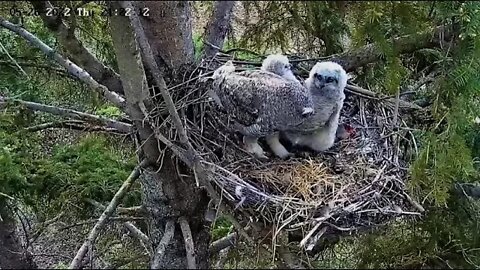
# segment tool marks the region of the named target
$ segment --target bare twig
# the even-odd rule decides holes
[[[368,98],[379,100],[383,100],[384,99],[387,101],[391,103],[396,104],[397,100],[396,98],[383,98],[378,94],[358,86],[350,84],[347,84],[345,90],[363,97]],[[400,99],[398,99],[398,103],[399,107],[403,108],[416,109],[421,109],[421,107],[413,103],[408,102]]]
[[[121,216],[116,216],[112,217],[108,217],[107,219],[109,222],[112,221],[124,222],[129,221],[143,221],[147,218],[143,217],[139,217]],[[68,229],[89,224],[96,223],[100,220],[98,219],[89,219],[84,221],[73,223],[57,229],[57,231],[67,230]]]
[[[190,227],[186,218],[184,217],[179,217],[178,221],[180,225],[180,226],[184,239],[186,251],[187,263],[188,269],[196,269],[196,266],[195,251],[193,238]]]
[[[131,232],[134,237],[138,239],[145,249],[150,256],[152,255],[151,244],[151,242],[147,235],[146,235],[139,229],[133,224],[130,222],[125,222],[124,224],[126,228]]]
[[[144,206],[134,206],[132,207],[117,207],[116,212],[119,214],[132,215],[136,215],[143,216],[146,214]],[[103,210],[107,207],[102,204],[94,200],[89,198],[85,198],[84,200],[88,203],[89,203],[103,211]]]
[[[69,118],[81,120],[92,123],[98,123],[103,125],[107,127],[113,128],[123,133],[131,133],[131,125],[126,123],[121,122],[111,119],[91,114],[86,113],[64,108],[38,103],[11,98],[4,97],[0,96],[0,106],[4,105],[7,102],[15,102],[20,104],[26,107],[31,110],[36,111],[40,111],[61,116],[69,117]]]
[[[117,192],[105,210],[100,217],[98,221],[90,232],[86,240],[78,251],[75,257],[68,268],[75,269],[79,268],[84,256],[87,252],[89,246],[93,244],[96,238],[106,223],[107,222],[107,218],[111,216],[120,202],[121,200],[128,191],[136,179],[140,176],[140,172],[141,168],[147,164],[147,160],[143,160],[131,173],[130,175]]]
[[[28,31],[17,25],[13,24],[6,20],[2,17],[0,17],[0,25],[5,28],[11,31],[24,38],[34,46],[41,50],[45,54],[50,57],[66,69],[80,80],[86,84],[91,88],[99,93],[103,96],[108,100],[120,108],[124,109],[125,99],[116,93],[108,90],[105,86],[100,84],[91,77],[89,73],[77,65],[61,55],[44,43],[39,39]]]
[[[165,253],[165,251],[167,246],[170,242],[174,235],[174,222],[170,220],[166,222],[165,229],[163,236],[161,240],[158,245],[153,258],[151,266],[151,269],[159,269],[160,267],[161,261]]]
[[[38,125],[31,126],[24,129],[24,130],[30,132],[34,132],[54,128],[60,128],[76,130],[84,131],[89,132],[96,132],[119,133],[124,133],[117,130],[117,129],[100,126],[96,125],[94,126],[82,121],[74,120],[69,120],[65,121],[60,121],[43,123]]]
[[[2,49],[4,51],[14,64],[25,77],[29,78],[28,74],[27,74],[17,62],[10,54],[8,51],[0,41],[0,46]]]

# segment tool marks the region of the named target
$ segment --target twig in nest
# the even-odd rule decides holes
[[[305,245],[310,238],[321,225],[324,222],[318,222],[307,234],[300,242],[299,244],[299,248],[300,247],[306,246]]]
[[[143,160],[131,173],[130,175],[117,192],[109,204],[100,217],[98,221],[90,232],[86,240],[78,251],[75,257],[70,264],[69,268],[74,269],[80,268],[81,263],[85,255],[89,249],[89,246],[93,244],[99,233],[106,223],[108,219],[114,212],[121,200],[128,191],[133,184],[136,179],[140,176],[140,169],[147,164],[147,160]]]
[[[161,261],[165,253],[166,248],[167,246],[170,242],[174,235],[174,221],[170,220],[166,222],[164,234],[161,240],[158,245],[153,258],[151,266],[151,269],[159,269],[160,267]]]
[[[178,219],[185,243],[187,262],[188,269],[196,269],[195,249],[194,246],[193,238],[190,227],[186,218],[182,216]]]

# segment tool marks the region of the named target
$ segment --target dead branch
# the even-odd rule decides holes
[[[44,24],[50,31],[54,32],[59,42],[66,51],[71,59],[80,66],[82,67],[99,83],[106,86],[109,90],[120,94],[124,93],[120,77],[114,70],[107,66],[106,66],[85,48],[68,26],[63,22],[62,18],[56,15],[48,16],[47,17],[46,12],[38,12]],[[38,11],[46,10],[47,7],[53,7],[49,1],[29,1],[34,7]]]
[[[210,254],[215,254],[224,249],[228,247],[234,246],[236,244],[238,236],[238,233],[234,232],[234,233],[229,234],[226,236],[211,243],[210,246],[209,250]]]
[[[127,220],[124,225],[132,234],[143,246],[149,255],[153,254],[152,253],[150,240],[147,235],[146,235],[132,223]],[[127,208],[117,207],[117,211],[119,214],[126,213],[131,213],[136,214],[140,213],[142,216],[144,213],[144,206],[137,206],[135,207],[131,207]],[[106,206],[90,198],[86,198],[85,201],[102,210],[103,212],[106,208]],[[118,218],[124,218],[122,217],[112,217],[109,219]]]
[[[125,99],[116,93],[110,91],[104,86],[95,81],[89,73],[71,61],[61,55],[44,43],[39,39],[25,29],[17,25],[13,24],[6,20],[2,17],[0,17],[0,25],[5,28],[11,31],[24,38],[34,46],[41,50],[45,54],[50,57],[58,63],[81,81],[100,94],[108,100],[123,110],[124,108]]]
[[[28,75],[17,62],[10,54],[8,51],[0,41],[0,46],[1,48],[11,61],[16,68],[28,79],[29,77]]]
[[[204,46],[204,51],[202,59],[210,58],[214,56],[223,46],[224,41],[229,28],[230,20],[235,1],[215,1],[213,13],[206,27],[206,30],[204,35],[205,39],[211,46]]]
[[[70,118],[84,121],[95,124],[100,124],[106,126],[104,127],[113,128],[123,133],[131,133],[131,125],[126,123],[121,122],[111,119],[91,114],[86,113],[64,108],[38,103],[11,98],[4,97],[0,96],[0,106],[4,105],[8,102],[18,103],[33,111],[40,111],[52,114]]]
[[[125,226],[135,238],[139,240],[139,241],[150,256],[152,255],[151,244],[151,242],[147,235],[146,235],[139,229],[133,224],[130,222],[125,222],[124,224]]]
[[[95,132],[118,133],[123,133],[113,128],[109,128],[102,126],[93,126],[86,123],[82,121],[72,120],[68,120],[66,121],[60,121],[43,123],[38,125],[31,126],[24,129],[24,130],[30,132],[34,132],[54,128],[60,128],[90,132]]]
[[[188,269],[196,269],[196,266],[195,251],[193,238],[190,227],[186,218],[182,216],[178,220],[184,239],[186,251],[187,263]]]
[[[355,85],[349,84],[346,85],[345,91],[361,96],[366,98],[370,98],[380,100],[384,100],[389,102],[393,104],[397,104],[397,100],[400,108],[408,109],[412,109],[416,110],[421,109],[421,107],[413,103],[405,101],[400,99],[394,98],[385,98],[380,95],[376,93]]]
[[[131,173],[130,175],[117,192],[105,210],[100,217],[98,221],[90,232],[86,240],[78,251],[75,257],[68,268],[75,269],[79,268],[83,258],[91,245],[93,245],[96,238],[106,223],[107,222],[107,218],[111,216],[120,202],[123,197],[127,193],[134,182],[140,175],[141,168],[147,164],[147,160],[143,160]]]
[[[456,193],[466,197],[468,196],[474,199],[479,199],[480,197],[480,186],[479,184],[469,183],[457,183],[454,185],[454,189],[453,189]]]
[[[115,216],[113,217],[109,217],[108,216],[107,221],[123,222],[130,221],[143,221],[147,219],[144,217],[140,217],[120,216]],[[90,219],[79,222],[78,222],[61,227],[56,230],[59,231],[66,230],[72,228],[89,224],[96,223],[100,220],[96,218],[93,219]]]
[[[133,215],[145,216],[146,214],[144,206],[135,206],[131,207],[117,207],[116,211],[118,214]],[[103,210],[107,207],[102,204],[92,199],[88,198],[87,198],[83,200],[98,208],[103,211]]]
[[[153,258],[151,266],[151,269],[159,269],[160,267],[161,261],[165,253],[165,250],[167,246],[170,242],[174,235],[174,229],[175,231],[174,222],[170,220],[166,222],[164,234],[162,238],[157,247],[157,249]]]

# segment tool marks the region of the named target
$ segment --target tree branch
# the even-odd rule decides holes
[[[229,28],[230,20],[235,1],[215,1],[214,6],[214,10],[207,25],[204,37],[206,41],[211,46],[205,46],[202,58],[203,59],[214,57],[217,52],[223,47],[224,41]]]
[[[16,67],[16,64],[17,64],[23,67],[29,67],[39,69],[43,69],[47,71],[52,71],[56,73],[60,76],[66,77],[71,79],[75,79],[77,78],[67,72],[63,69],[56,68],[51,65],[42,64],[38,64],[33,62],[19,61],[18,60],[15,65],[12,61],[0,60],[0,65],[3,64],[9,65],[15,67]]]
[[[451,41],[456,35],[456,30],[454,25],[450,25],[448,26],[441,26],[431,30],[420,33],[398,37],[393,40],[394,46],[399,54],[410,53],[423,48],[432,48],[441,46],[442,42]],[[347,72],[349,72],[367,64],[377,61],[382,58],[382,51],[378,45],[374,43],[363,46],[358,49],[349,51],[341,54],[328,57],[330,61],[334,61],[342,65]]]
[[[187,263],[188,269],[196,269],[195,249],[194,246],[193,238],[190,227],[186,218],[182,216],[178,220],[184,239],[186,251]]]
[[[120,77],[114,70],[107,66],[106,66],[85,48],[70,29],[63,21],[61,17],[54,15],[50,16],[46,16],[46,12],[39,12],[41,18],[44,24],[48,29],[56,34],[59,42],[65,49],[69,57],[76,63],[85,69],[92,77],[95,80],[99,83],[106,86],[109,90],[120,94],[124,93]],[[36,10],[43,11],[48,7],[52,7],[49,1],[30,1]]]
[[[86,84],[91,88],[96,91],[108,100],[120,108],[124,109],[125,102],[124,98],[118,95],[117,93],[109,91],[105,86],[100,84],[92,78],[90,74],[76,64],[65,58],[48,46],[35,36],[26,30],[19,26],[11,23],[6,20],[2,17],[0,17],[0,25],[5,28],[11,31],[24,38],[34,46],[38,48],[45,54],[50,57],[58,63],[63,67],[67,69],[67,71],[79,79]]]
[[[16,99],[4,97],[0,96],[0,106],[4,105],[8,102],[15,102],[20,104],[31,110],[36,111],[40,111],[56,115],[67,117],[74,119],[85,121],[91,123],[104,125],[104,126],[109,128],[113,128],[123,133],[130,133],[132,126],[129,124],[107,118],[73,110],[54,106],[48,105]]]
[[[151,266],[151,269],[159,269],[160,267],[161,261],[165,253],[165,250],[167,246],[173,237],[174,235],[174,222],[170,220],[166,222],[165,229],[163,236],[158,245],[153,258]]]
[[[124,222],[124,226],[131,232],[134,237],[138,239],[145,249],[150,256],[152,255],[151,244],[150,240],[147,235],[146,235],[132,223],[128,221]],[[143,211],[143,206],[138,206],[132,207],[127,208],[117,207],[117,213],[122,214],[137,214],[144,215]],[[85,201],[100,209],[104,211],[107,208],[104,205],[90,198],[86,198]],[[110,220],[114,218],[109,218]]]
[[[127,221],[127,222],[124,223],[125,226],[135,238],[139,240],[139,241],[143,246],[149,255],[150,257],[152,253],[151,248],[151,242],[147,235],[146,235],[132,223]]]
[[[82,131],[93,132],[101,132],[114,133],[119,131],[113,128],[109,128],[102,126],[95,126],[89,125],[83,121],[73,120],[67,120],[65,121],[49,122],[36,125],[25,128],[24,130],[30,132],[34,132],[47,129],[54,128],[62,128]]]
[[[90,232],[86,240],[78,251],[75,257],[72,261],[69,267],[71,269],[75,269],[79,268],[83,259],[89,248],[94,242],[101,230],[104,226],[109,218],[113,213],[123,197],[127,193],[134,182],[140,175],[140,169],[148,163],[145,159],[136,166],[136,167],[114,196],[109,204],[104,211],[100,217],[98,221]]]
[[[132,207],[117,207],[116,212],[119,214],[132,215],[136,215],[145,216],[146,214],[144,206],[134,206]],[[102,210],[103,210],[107,207],[95,200],[89,198],[85,198],[84,201]]]
[[[396,98],[385,97],[385,98],[376,93],[360,87],[355,85],[347,84],[345,91],[358,95],[362,97],[371,98],[381,100],[383,99],[391,103],[396,104],[397,100]],[[421,109],[421,107],[413,103],[398,99],[399,105],[400,108],[411,109]]]
[[[235,245],[237,241],[238,235],[239,234],[235,232],[230,234],[229,234],[226,236],[211,243],[210,246],[209,253],[211,254],[215,254],[224,249],[231,246]]]

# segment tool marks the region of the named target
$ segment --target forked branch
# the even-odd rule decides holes
[[[147,160],[143,160],[131,173],[127,179],[116,193],[113,198],[100,217],[98,221],[90,232],[86,240],[78,251],[75,257],[72,261],[69,267],[71,269],[76,269],[80,268],[83,259],[88,250],[94,243],[98,235],[101,231],[107,222],[109,217],[113,214],[116,208],[120,203],[125,194],[127,193],[134,182],[140,175],[141,168],[147,164]]]

